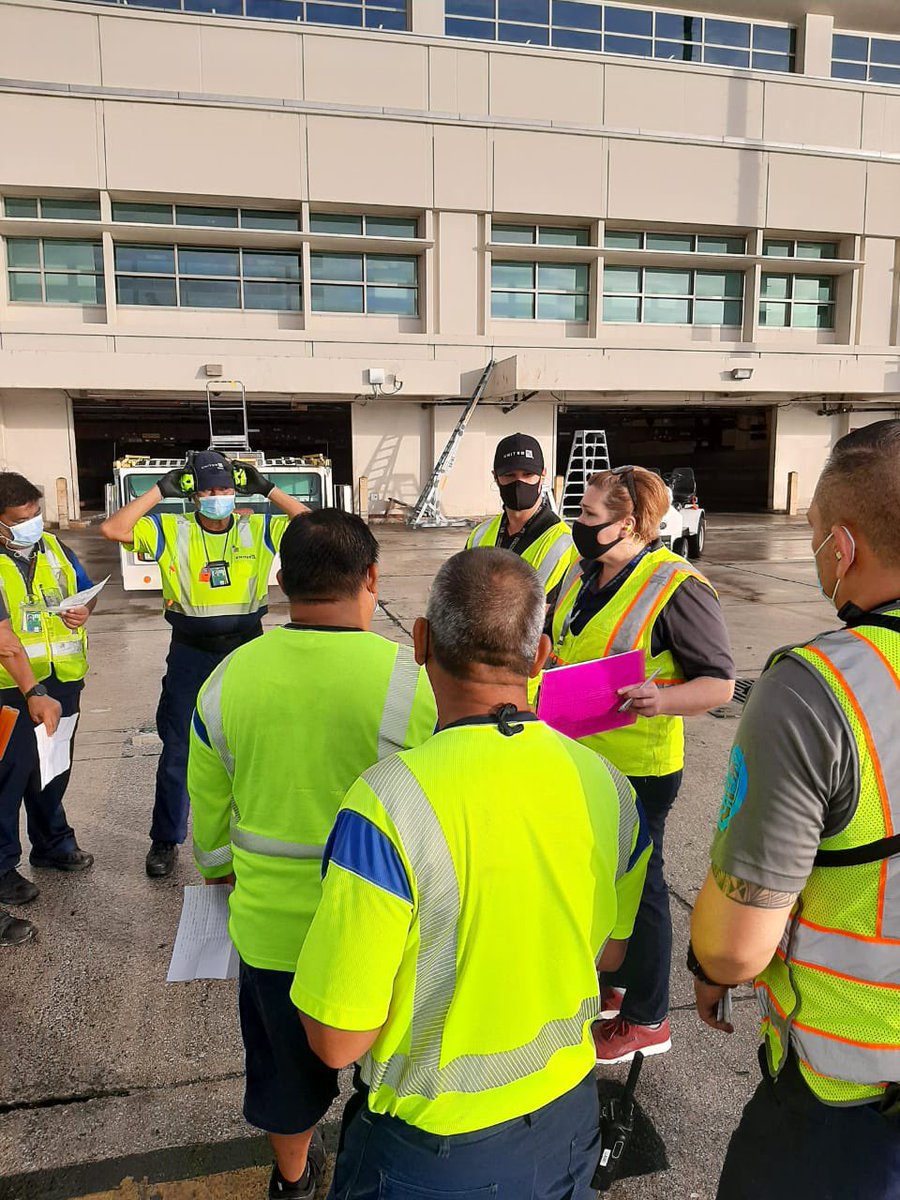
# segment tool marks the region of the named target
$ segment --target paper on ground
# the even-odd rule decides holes
[[[643,649],[600,659],[546,671],[542,679],[537,712],[540,719],[558,731],[576,739],[636,724],[637,716],[632,708],[622,714],[618,710],[623,701],[617,689],[641,685],[645,679],[645,662]]]
[[[78,718],[78,714],[62,717],[54,734],[49,736],[43,723],[34,727],[37,744],[40,768],[42,789],[55,778],[64,773],[71,764],[71,744]]]
[[[198,979],[232,979],[238,977],[238,956],[228,934],[228,899],[232,888],[226,885],[190,885],[185,887],[182,911],[166,982],[183,982]]]
[[[108,576],[99,583],[91,587],[64,598],[58,606],[48,606],[47,612],[61,613],[70,609],[86,605],[102,591],[111,576]]]

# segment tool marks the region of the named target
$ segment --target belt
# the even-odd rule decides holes
[[[191,648],[209,653],[225,656],[235,649],[261,635],[263,631],[261,623],[242,631],[228,634],[206,635],[193,635],[173,628],[172,637],[173,644],[185,645]]]

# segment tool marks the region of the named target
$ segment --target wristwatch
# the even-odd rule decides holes
[[[28,691],[25,695],[26,700],[36,697],[44,697],[49,695],[48,690],[42,683],[38,683]]]
[[[701,982],[716,987],[721,987],[728,986],[719,983],[709,978],[705,973],[694,951],[690,941],[688,945],[686,964],[688,970]]]

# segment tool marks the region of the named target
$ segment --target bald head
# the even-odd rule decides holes
[[[512,552],[496,548],[483,547],[457,553],[441,567],[432,586],[426,616],[430,629],[430,645],[436,661],[446,673],[460,680],[470,679],[473,665],[495,669],[498,680],[527,679],[535,660],[543,629],[546,600],[544,590],[535,570]]]
[[[836,443],[817,485],[814,501],[822,528],[829,530],[835,526],[848,525],[865,538],[874,556],[885,568],[900,569],[900,433],[900,420],[886,420],[851,432]]]

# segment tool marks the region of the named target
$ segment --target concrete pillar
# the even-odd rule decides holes
[[[436,0],[410,0],[410,27],[411,31],[419,34],[431,36],[441,36],[444,32],[444,20],[443,5]]]
[[[798,31],[797,64],[797,72],[820,78],[831,78],[832,44],[834,28],[834,18],[829,15],[808,13]]]

